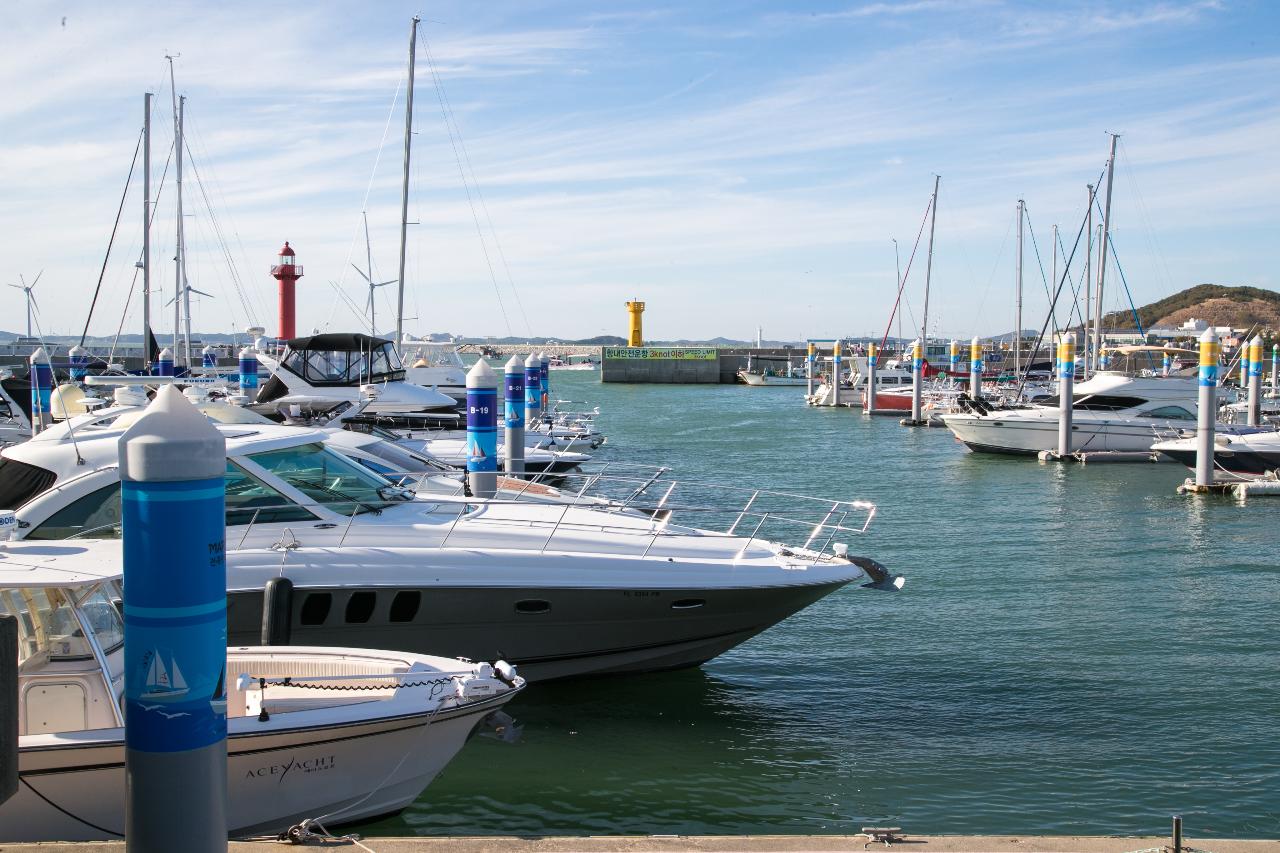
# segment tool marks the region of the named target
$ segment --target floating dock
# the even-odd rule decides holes
[[[677,853],[684,850],[705,853],[834,853],[887,849],[886,844],[865,834],[844,835],[642,836],[362,838],[359,845],[338,839],[315,845],[292,846],[275,841],[233,842],[229,847],[230,853],[280,853],[284,850],[369,850],[378,853],[596,853]],[[1168,836],[1056,836],[1010,835],[1001,836],[949,835],[923,836],[903,833],[889,842],[887,848],[922,853],[1130,853],[1154,850],[1172,851]],[[1214,853],[1280,853],[1280,841],[1197,838],[1184,838],[1181,850]],[[83,842],[79,843],[0,844],[0,853],[124,853],[124,842]]]

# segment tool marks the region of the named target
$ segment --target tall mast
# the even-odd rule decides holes
[[[149,92],[144,94],[143,211],[142,276],[143,280],[142,301],[142,341],[144,366],[150,366],[150,357],[151,321],[150,316],[150,256],[151,191],[150,187],[151,169],[151,103],[153,95]]]
[[[172,342],[172,348],[176,356],[179,335],[181,298],[182,294],[183,244],[182,171],[183,158],[182,123],[183,112],[176,93],[176,86],[174,79],[173,56],[166,56],[170,66],[171,90],[171,99],[174,123],[174,143],[176,174],[176,197],[175,270],[174,320]]]
[[[1091,375],[1093,362],[1090,341],[1090,329],[1092,314],[1091,294],[1093,237],[1092,214],[1094,195],[1094,186],[1090,183],[1087,187],[1088,193],[1088,207],[1087,211],[1085,268],[1084,287],[1086,304],[1085,309],[1083,335],[1086,377]]]
[[[362,211],[366,241],[366,248],[367,264],[366,269],[368,273],[369,293],[370,331],[370,336],[376,336],[375,286],[372,278],[373,272],[371,258],[371,249],[367,219],[367,211]]]
[[[399,349],[402,345],[403,335],[405,275],[408,205],[413,109],[416,48],[416,30],[420,19],[415,16],[412,20],[409,53],[403,164],[401,237],[400,242],[397,311],[395,348]]]
[[[900,289],[902,285],[902,279],[900,263],[900,258],[898,242],[895,238],[891,238],[895,247],[895,266],[897,279],[896,286]],[[901,344],[902,336],[902,311],[898,311],[898,321],[899,341]]]
[[[1019,198],[1017,208],[1017,252],[1016,275],[1016,309],[1014,339],[1015,369],[1015,376],[1021,376],[1021,336],[1023,289],[1023,238],[1024,200]]]
[[[1111,144],[1108,162],[1106,196],[1103,216],[1102,233],[1098,273],[1097,294],[1095,304],[1096,318],[1094,330],[1094,347],[1097,352],[1101,353],[1104,284],[1109,237],[1109,229],[1115,158],[1118,134],[1111,134]]]
[[[1051,292],[1056,295],[1057,279],[1058,243],[1058,225],[1054,224],[1052,228],[1053,253],[1052,262]],[[1056,298],[1051,308],[1051,314],[1054,318],[1055,331],[1057,331],[1056,322]],[[1069,325],[1069,316],[1068,318],[1068,327]],[[1065,328],[1063,332],[1065,335]]]
[[[182,158],[180,149],[177,161],[177,187],[179,203],[179,228],[181,252],[179,265],[180,269],[181,287],[180,291],[184,320],[184,363],[190,368],[192,364],[190,295],[191,291],[186,274],[185,233],[181,211],[181,172]],[[185,95],[179,98],[178,143],[185,148],[183,133],[183,120],[185,105]]]
[[[931,220],[926,272],[926,284],[921,333],[920,338],[926,358],[928,341],[927,336],[927,325],[933,251],[938,191],[940,179],[940,175],[935,175],[935,185],[931,202]]]

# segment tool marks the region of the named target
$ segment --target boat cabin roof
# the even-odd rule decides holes
[[[120,540],[83,539],[79,540],[5,542],[0,547],[0,589],[35,588],[67,588],[84,586],[121,578],[122,553]]]

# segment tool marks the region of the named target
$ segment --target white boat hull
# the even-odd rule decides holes
[[[420,702],[410,711],[407,702],[395,702],[400,713],[372,710],[388,702],[376,701],[354,703],[346,714],[329,709],[274,714],[265,723],[252,715],[228,719],[228,834],[233,837],[280,833],[305,819],[331,815],[325,824],[351,823],[397,812],[411,803],[457,753],[475,727],[489,713],[505,704],[517,691],[509,690],[490,698],[431,712],[436,703]],[[111,840],[122,837],[125,827],[124,729],[116,728],[20,738],[19,792],[0,807],[0,842]],[[326,725],[317,721],[324,716],[346,718]]]
[[[941,417],[957,438],[971,449],[980,452],[1033,455],[1043,451],[1057,450],[1059,414],[1055,408],[1029,415],[1027,410],[1015,410],[1018,417],[982,416],[966,414],[948,414]],[[1158,439],[1157,430],[1167,432],[1186,427],[1186,421],[1159,421],[1152,419],[1101,418],[1089,417],[1082,411],[1073,414],[1072,452],[1090,452],[1113,451],[1132,452],[1149,450]]]

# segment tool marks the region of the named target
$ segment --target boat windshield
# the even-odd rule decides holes
[[[249,459],[304,493],[310,499],[339,514],[378,512],[390,504],[411,500],[412,494],[318,443],[313,443],[249,455]]]
[[[403,365],[391,342],[383,342],[366,350],[318,349],[291,350],[283,362],[283,366],[309,383],[319,386],[348,386],[404,379]]]
[[[1091,411],[1118,411],[1138,407],[1148,402],[1145,398],[1129,396],[1094,394],[1089,395],[1076,395],[1073,399],[1073,406],[1076,410]]]
[[[14,617],[18,624],[18,666],[46,661],[91,659],[94,653],[74,612],[70,589],[29,587],[0,590],[0,613]],[[104,652],[111,652],[123,645],[123,628],[120,615],[100,584],[84,600],[80,609],[94,631]]]

